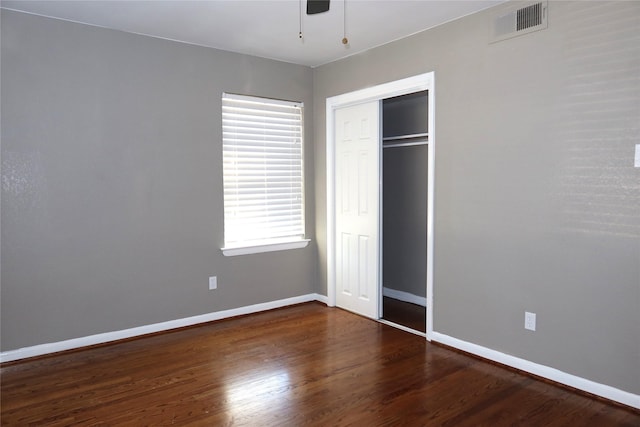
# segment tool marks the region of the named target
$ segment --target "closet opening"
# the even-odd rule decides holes
[[[380,317],[386,321],[425,334],[427,327],[427,245],[428,215],[429,163],[428,90],[382,99],[382,141],[381,238],[382,295]]]
[[[435,85],[433,72],[418,75],[331,97],[326,99],[327,219],[327,303],[425,337],[431,341],[433,334],[434,189],[435,141],[434,114]],[[384,303],[385,297],[396,308]],[[412,308],[419,314],[412,314]]]

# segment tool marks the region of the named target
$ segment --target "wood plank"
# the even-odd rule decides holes
[[[339,309],[329,308],[317,303],[309,303],[113,344],[1,366],[0,414],[2,425],[229,425],[265,426],[278,425],[474,425],[640,426],[640,412],[565,389],[459,352],[428,343],[422,338]]]

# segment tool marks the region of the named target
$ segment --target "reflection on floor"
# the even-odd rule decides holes
[[[422,306],[405,302],[387,297],[383,297],[383,314],[382,318],[391,322],[399,324],[421,332],[426,332],[426,308]]]

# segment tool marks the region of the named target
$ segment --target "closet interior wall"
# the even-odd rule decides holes
[[[383,105],[382,196],[383,237],[382,248],[382,281],[386,294],[389,290],[401,292],[415,296],[417,300],[426,298],[427,222],[428,166],[428,138],[427,91],[382,100]]]

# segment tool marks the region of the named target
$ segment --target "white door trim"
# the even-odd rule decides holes
[[[329,306],[336,306],[336,292],[335,227],[335,144],[334,114],[336,109],[356,104],[378,100],[425,90],[429,90],[428,103],[428,125],[429,133],[428,156],[428,203],[427,210],[428,214],[427,227],[427,281],[426,285],[427,315],[426,339],[430,341],[433,335],[433,318],[434,216],[435,136],[434,110],[435,106],[434,71],[419,75],[328,98],[326,102],[326,149],[327,199],[327,293]]]

